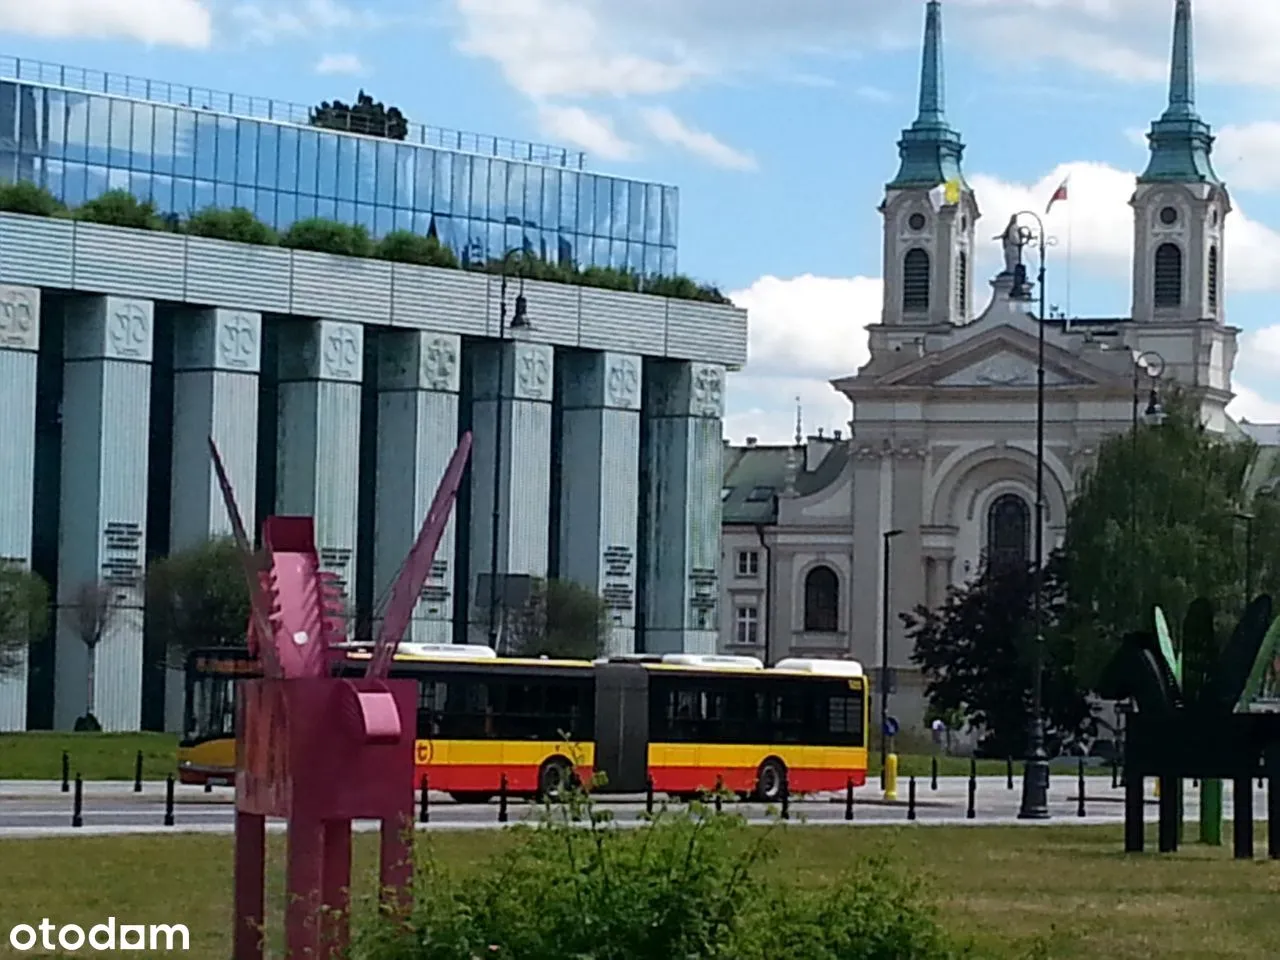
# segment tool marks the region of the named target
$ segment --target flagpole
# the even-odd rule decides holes
[[[1068,320],[1072,315],[1071,306],[1072,284],[1072,256],[1073,210],[1073,205],[1068,201],[1068,220],[1066,266],[1066,284],[1065,313]]]

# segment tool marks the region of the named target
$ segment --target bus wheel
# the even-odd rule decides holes
[[[448,793],[452,800],[460,804],[486,804],[492,799],[493,795],[492,793],[481,791],[458,791]]]
[[[773,803],[781,801],[786,773],[786,769],[782,761],[776,758],[768,758],[758,770],[755,797],[758,801],[766,803]]]
[[[573,770],[569,762],[562,757],[553,757],[544,762],[539,772],[538,785],[538,799],[543,800],[558,800],[573,781]]]

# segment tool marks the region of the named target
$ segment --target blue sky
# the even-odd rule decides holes
[[[751,363],[732,378],[726,434],[781,441],[793,431],[795,396],[803,398],[806,426],[840,427],[848,412],[826,380],[854,371],[865,359],[865,326],[878,318],[881,237],[877,205],[897,163],[895,140],[914,115],[924,0],[349,0],[0,0],[0,53],[307,103],[353,96],[360,86],[422,123],[580,147],[592,169],[679,185],[681,270],[730,290],[751,312]],[[964,166],[981,208],[977,303],[986,304],[984,280],[998,269],[995,236],[1015,208],[1041,209],[1068,173],[1072,198],[1048,222],[1059,241],[1050,270],[1050,298],[1077,315],[1127,314],[1131,226],[1126,201],[1147,154],[1142,134],[1164,107],[1173,0],[945,0],[947,112],[968,143]],[[1270,309],[1280,285],[1280,113],[1273,103],[1280,80],[1280,4],[1241,0],[1199,0],[1195,7],[1200,111],[1219,136],[1214,159],[1237,204],[1227,227],[1228,320],[1246,331],[1237,368],[1238,414],[1280,421],[1280,332]]]

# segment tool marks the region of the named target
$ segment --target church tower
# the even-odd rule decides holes
[[[879,209],[884,219],[884,301],[881,322],[887,326],[936,326],[965,323],[972,315],[971,271],[975,222],[980,215],[970,187],[965,183],[961,167],[964,145],[958,132],[949,125],[945,113],[941,0],[927,0],[918,115],[897,144],[901,160],[897,176],[886,185],[886,197]]]
[[[1198,115],[1195,105],[1194,55],[1191,0],[1176,0],[1175,19],[1168,107],[1149,132],[1150,160],[1131,200],[1135,215],[1132,318],[1137,322],[1192,323],[1207,319],[1223,324],[1224,222],[1232,208],[1227,190],[1210,163],[1213,139],[1209,125]]]

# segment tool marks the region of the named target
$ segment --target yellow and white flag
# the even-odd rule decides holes
[[[962,188],[960,180],[954,179],[940,184],[931,191],[929,197],[936,211],[945,206],[956,206],[960,201]]]

